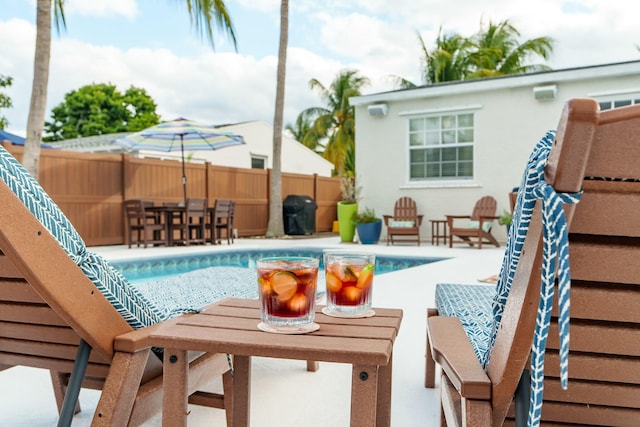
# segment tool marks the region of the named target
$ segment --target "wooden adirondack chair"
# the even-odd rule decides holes
[[[401,197],[395,203],[393,215],[383,215],[384,222],[387,229],[387,245],[406,241],[411,242],[415,242],[420,246],[420,228],[423,219],[423,215],[418,213],[416,201],[409,197]]]
[[[640,158],[637,154],[640,131],[640,105],[599,112],[595,100],[571,100],[565,108],[544,174],[545,181],[559,193],[584,192],[578,205],[564,205],[567,216],[571,282],[570,341],[568,345],[568,389],[561,388],[561,346],[567,344],[558,338],[559,324],[565,324],[565,307],[554,298],[545,353],[536,329],[536,312],[543,295],[550,309],[549,289],[541,279],[540,272],[543,261],[541,202],[537,202],[505,306],[498,329],[485,370],[471,344],[481,334],[470,332],[469,326],[482,320],[471,319],[460,310],[446,312],[444,305],[428,310],[426,385],[433,386],[435,367],[431,357],[442,367],[441,388],[443,421],[446,425],[497,426],[526,422],[529,398],[513,400],[519,382],[523,391],[533,390],[538,399],[544,389],[542,407],[535,407],[531,416],[545,425],[636,425],[640,419],[640,251],[640,225],[636,212],[640,203]],[[528,388],[527,371],[531,359],[539,363],[532,364],[534,388]],[[544,377],[539,376],[540,357],[539,348],[544,352]],[[468,291],[479,290],[477,285],[459,285],[458,292],[466,286]],[[451,285],[441,285],[441,293],[451,289]],[[566,270],[559,267],[559,282]],[[492,323],[492,313],[483,318]],[[544,322],[540,321],[538,332],[543,331]],[[561,293],[556,283],[555,293]],[[465,298],[461,291],[459,302]]]
[[[96,255],[88,252],[64,216],[27,172],[0,146],[0,199],[2,203],[0,218],[0,370],[19,365],[50,370],[58,406],[61,411],[60,425],[69,425],[76,407],[80,387],[104,389],[92,425],[138,425],[159,411],[162,403],[162,361],[142,344],[140,351],[115,351],[114,346],[115,338],[134,330],[122,312],[122,296],[117,292],[105,296],[97,282],[102,283],[109,271]],[[198,404],[221,408],[226,407],[222,397],[196,391],[230,369],[225,354],[205,354],[193,357],[190,367],[190,390],[198,399]],[[153,326],[135,331],[142,342]],[[85,269],[89,265],[96,268],[89,277]],[[71,246],[78,249],[72,256],[68,251]],[[128,292],[125,287],[118,290],[123,293]],[[144,310],[138,305],[135,312]],[[227,391],[231,383],[226,379]]]
[[[493,221],[499,219],[496,215],[497,203],[496,199],[490,196],[484,196],[477,201],[471,215],[446,215],[448,230],[449,228],[449,247],[452,247],[454,236],[459,238],[470,246],[477,244],[478,249],[482,249],[483,240],[493,244],[498,248],[500,245],[491,233]],[[465,220],[463,224],[457,220]]]

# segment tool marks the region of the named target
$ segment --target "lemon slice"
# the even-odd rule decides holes
[[[298,284],[296,276],[290,272],[283,271],[279,271],[274,273],[271,279],[271,288],[278,296],[278,301],[288,301],[296,292]]]

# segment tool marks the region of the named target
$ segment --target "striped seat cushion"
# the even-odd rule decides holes
[[[480,363],[484,365],[489,343],[493,320],[491,307],[496,293],[496,286],[486,285],[456,284],[437,284],[435,295],[436,306],[440,316],[453,316],[459,318],[467,336]]]

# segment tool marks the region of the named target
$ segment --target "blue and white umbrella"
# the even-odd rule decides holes
[[[191,151],[216,150],[245,143],[242,136],[229,132],[224,132],[211,125],[202,124],[188,119],[179,118],[172,121],[164,122],[141,131],[115,140],[112,143],[120,146],[128,151],[148,150],[168,152],[180,150],[182,161],[182,176],[185,205],[187,199],[185,161],[184,154],[185,149]]]

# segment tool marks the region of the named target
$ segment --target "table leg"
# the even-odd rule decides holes
[[[388,365],[378,367],[377,405],[376,418],[376,427],[389,427],[391,424],[391,405],[392,383],[392,366],[393,354],[391,354]]]
[[[186,351],[182,350],[165,349],[164,355],[163,396],[163,406],[162,423],[163,427],[187,426],[188,404],[188,368],[189,364]]]
[[[379,380],[378,377],[378,370],[377,366],[359,365],[354,364],[352,370],[351,410],[351,418],[350,427],[371,427],[376,425],[376,406]]]
[[[249,426],[250,416],[251,367],[251,357],[234,355],[233,362],[233,379],[232,427],[245,427]]]

